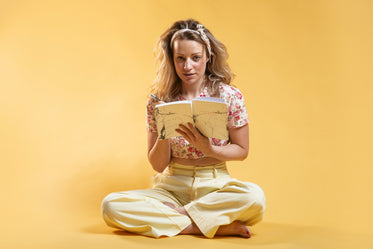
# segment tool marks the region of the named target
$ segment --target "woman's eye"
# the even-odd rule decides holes
[[[183,61],[184,59],[184,58],[180,56],[176,58],[178,61]]]
[[[194,56],[194,60],[199,60],[200,58],[200,56]]]

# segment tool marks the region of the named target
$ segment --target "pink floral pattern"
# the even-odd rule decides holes
[[[150,97],[147,102],[146,108],[147,106],[147,112],[146,119],[147,127],[148,131],[153,132],[157,132],[157,127],[154,112],[155,106],[157,102],[154,98]]]
[[[221,82],[219,86],[220,94],[220,98],[224,99],[224,100],[228,107],[228,128],[236,128],[241,127],[245,125],[249,122],[248,117],[246,110],[244,98],[239,89],[225,84]],[[182,137],[174,137],[169,139],[171,147],[171,151],[172,157],[184,158],[189,159],[195,159],[204,157],[203,153],[197,149]],[[157,132],[156,122],[154,114],[154,107],[156,102],[153,98],[149,98],[147,104],[147,114],[146,118],[148,131]],[[227,145],[230,141],[221,139],[212,138],[210,144],[218,146],[223,146]],[[206,86],[200,95],[200,97],[214,97],[209,94]],[[185,100],[180,94],[177,100]]]

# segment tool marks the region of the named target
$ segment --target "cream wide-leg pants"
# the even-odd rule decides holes
[[[209,166],[200,167],[196,166],[188,166],[172,163],[163,172],[153,176],[153,189],[137,190],[112,193],[103,199],[102,208],[104,220],[109,226],[122,229],[131,232],[157,238],[161,236],[175,236],[189,225],[194,222],[206,237],[212,238],[220,226],[229,224],[236,220],[241,221],[248,225],[253,225],[262,219],[266,201],[262,189],[254,183],[239,181],[230,177],[225,163]],[[165,205],[166,201],[178,207],[184,206],[190,218]]]

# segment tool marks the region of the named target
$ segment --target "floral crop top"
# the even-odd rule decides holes
[[[245,125],[249,122],[244,100],[243,96],[239,89],[223,83],[219,83],[220,98],[224,99],[224,100],[227,105],[228,110],[228,128],[236,128],[241,127]],[[203,153],[197,149],[181,136],[177,137],[169,138],[171,149],[171,153],[172,157],[182,158],[189,159],[196,159],[204,157]],[[156,122],[154,113],[155,105],[156,100],[149,98],[147,104],[147,127],[148,131],[157,132]],[[217,146],[222,146],[227,145],[230,141],[221,139],[211,138],[211,144]],[[214,97],[216,96],[208,94],[207,85],[201,93],[199,97]],[[186,99],[179,95],[176,99],[180,101]]]

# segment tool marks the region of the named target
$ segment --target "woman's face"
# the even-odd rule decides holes
[[[196,41],[192,40],[175,40],[173,49],[174,59],[173,57],[176,72],[183,84],[191,85],[194,84],[202,84],[204,77],[206,68],[206,64],[208,60],[205,51],[204,46],[200,43]]]

